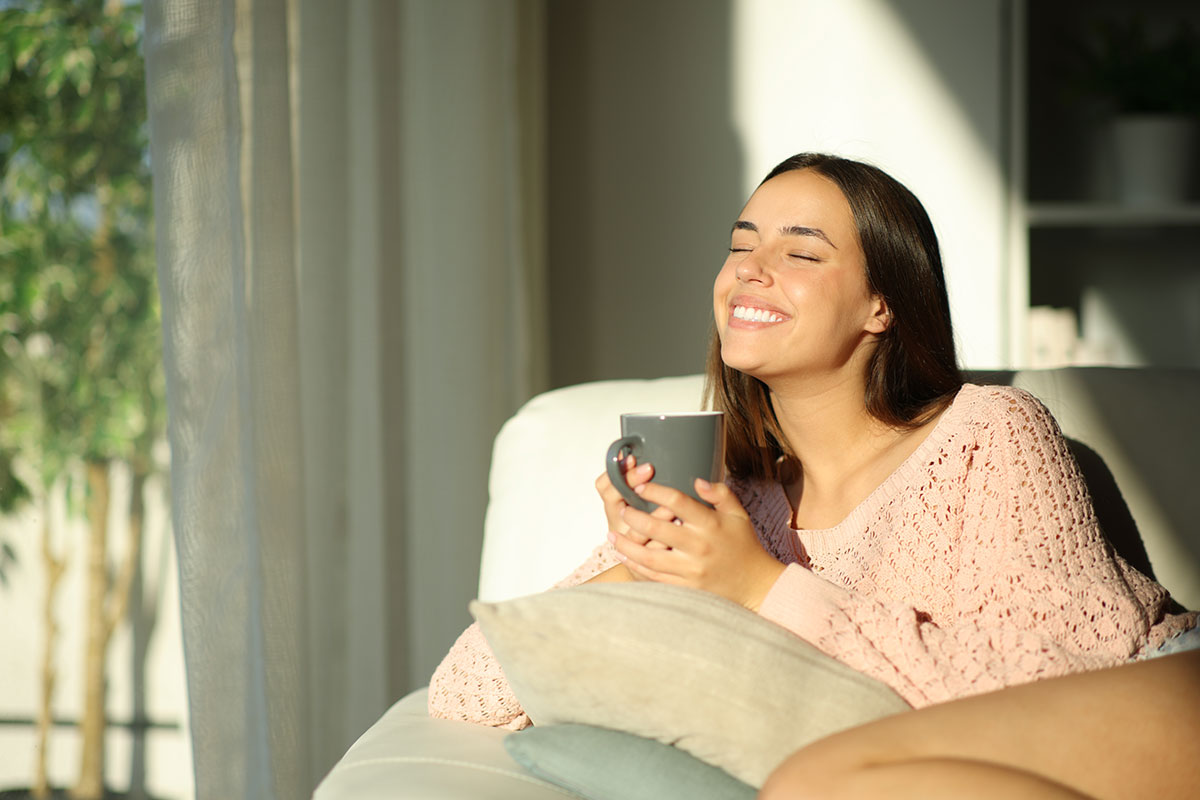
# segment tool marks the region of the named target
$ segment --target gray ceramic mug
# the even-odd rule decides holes
[[[621,464],[632,453],[638,465],[650,462],[654,468],[653,482],[677,489],[698,500],[694,487],[694,480],[701,477],[713,484],[724,480],[725,430],[723,412],[650,413],[629,413],[621,415],[621,437],[610,445],[607,455],[607,472],[611,482],[631,506],[647,512],[652,511],[657,505],[644,500],[631,490],[625,480]]]

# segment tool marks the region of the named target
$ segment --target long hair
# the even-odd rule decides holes
[[[786,159],[770,171],[759,185],[792,170],[810,169],[836,183],[849,203],[865,260],[866,277],[870,293],[884,298],[892,316],[888,328],[878,339],[867,366],[865,404],[869,414],[888,425],[902,429],[915,429],[948,406],[963,383],[957,360],[941,256],[934,229],[922,204],[908,189],[877,167],[832,155],[804,152]],[[727,467],[734,476],[789,481],[800,467],[777,422],[767,386],[757,379],[724,365],[721,355],[721,342],[714,322],[710,336],[705,392],[709,407],[725,412],[727,432]]]

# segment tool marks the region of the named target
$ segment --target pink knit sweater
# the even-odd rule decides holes
[[[849,666],[886,683],[916,707],[1044,678],[1120,664],[1197,623],[1197,614],[1167,615],[1167,591],[1116,557],[1101,532],[1080,472],[1050,412],[1028,393],[1010,387],[966,385],[918,449],[838,526],[823,530],[791,530],[789,502],[779,484],[730,480],[767,550],[788,566],[764,600],[759,614],[792,631]],[[516,729],[529,724],[476,624],[461,636],[432,677],[429,698],[430,715]],[[579,584],[618,562],[606,543],[558,587]]]

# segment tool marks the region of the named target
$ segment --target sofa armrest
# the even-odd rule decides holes
[[[399,700],[360,737],[315,789],[313,800],[479,800],[561,800],[575,796],[528,773],[511,758],[501,743],[509,731],[449,720],[431,719],[427,714],[427,689],[420,689]]]

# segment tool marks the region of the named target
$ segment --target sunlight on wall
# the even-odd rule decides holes
[[[1006,201],[1002,143],[1004,64],[998,2],[952,4],[894,0],[843,0],[837,3],[784,0],[745,0],[733,6],[733,117],[743,144],[747,193],[777,161],[802,150],[823,150],[866,160],[883,168],[912,189],[927,207],[941,241],[962,361],[970,367],[1004,366],[1008,359],[1005,235]],[[939,58],[955,66],[953,76],[935,66]]]

